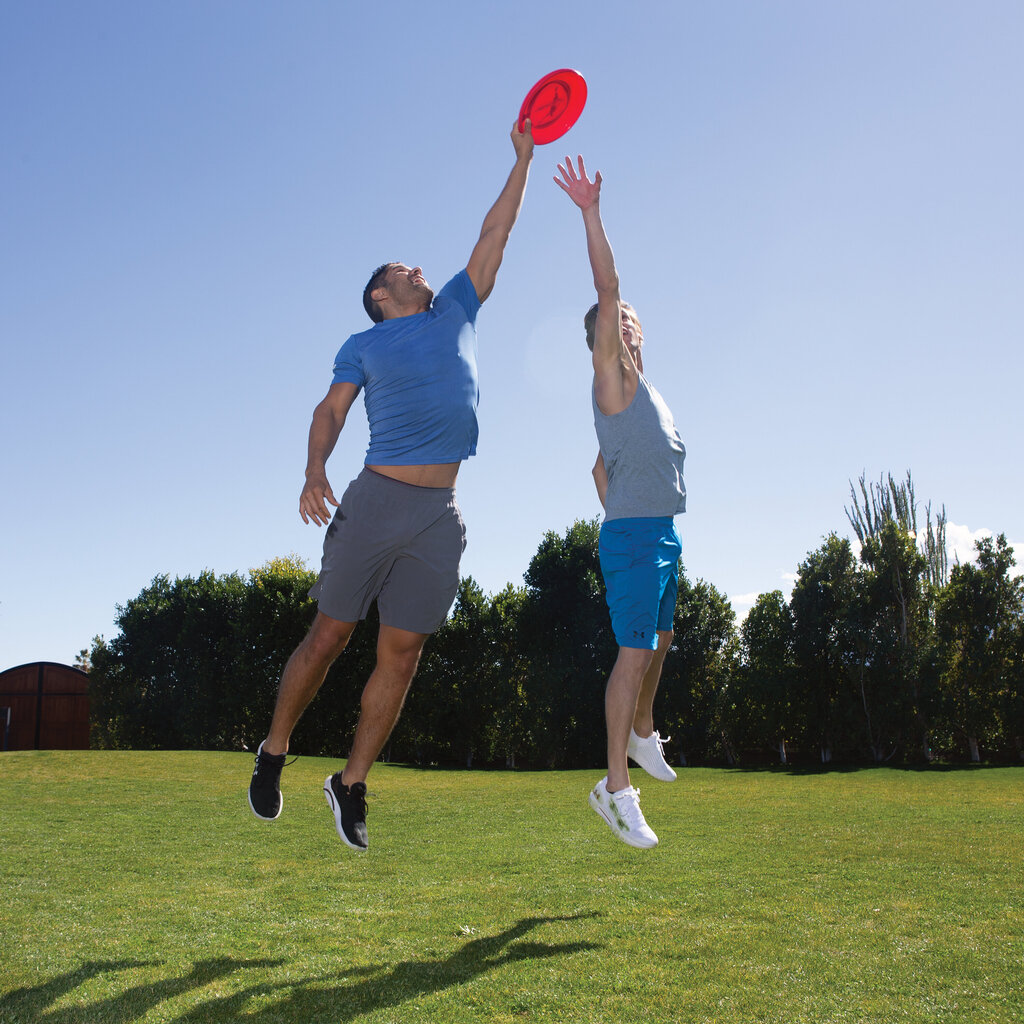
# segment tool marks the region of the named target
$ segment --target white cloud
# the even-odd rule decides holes
[[[975,543],[979,540],[995,536],[993,531],[987,528],[981,528],[972,531],[968,526],[946,521],[946,544],[950,565],[972,563],[976,561]],[[1024,575],[1024,542],[1009,541],[1017,563],[1010,572],[1015,576]]]
[[[797,574],[790,572],[782,572],[779,577],[782,582],[782,586],[767,588],[761,591],[734,595],[729,595],[728,599],[739,619],[743,619],[761,594],[769,592],[776,589],[781,590],[788,601],[797,578]]]
[[[975,561],[976,555],[975,545],[977,541],[987,537],[992,537],[993,533],[990,529],[982,528],[972,531],[968,526],[946,521],[946,546],[950,565],[970,563]]]

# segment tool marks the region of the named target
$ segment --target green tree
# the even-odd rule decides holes
[[[118,608],[117,624],[121,632],[109,644],[100,640],[92,649],[91,706],[96,743],[101,746],[129,746],[146,749],[231,747],[241,742],[238,723],[227,711],[226,690],[235,678],[237,655],[235,625],[241,616],[245,585],[237,574],[220,577],[206,571],[196,578],[159,576],[138,596]]]
[[[845,681],[855,654],[851,613],[857,590],[856,565],[849,540],[831,533],[819,548],[809,554],[799,567],[790,602],[793,619],[793,649],[796,668],[796,688],[806,716],[807,742],[819,749],[822,763],[829,763],[837,753],[849,756],[855,747],[852,724],[856,714]]]
[[[562,536],[552,531],[546,533],[524,576],[527,590],[520,614],[520,644],[530,660],[525,692],[536,723],[535,748],[541,764],[552,767],[591,767],[595,762],[595,753],[604,750],[604,688],[618,652],[610,626],[598,556],[599,523],[577,520]]]
[[[529,653],[520,641],[520,625],[526,600],[526,590],[509,584],[490,601],[487,635],[489,640],[487,666],[492,675],[490,688],[495,702],[494,716],[491,725],[489,754],[509,768],[515,768],[517,759],[530,758],[536,760],[538,752],[535,737],[541,729],[535,711],[530,705],[528,684],[530,665]]]
[[[94,742],[101,747],[254,749],[268,728],[281,672],[288,657],[306,633],[316,608],[306,594],[316,577],[296,558],[276,559],[242,577],[237,574],[219,576],[207,571],[194,578],[159,576],[135,598],[118,608],[118,635],[109,642],[98,638],[92,647],[90,684]],[[372,665],[375,636],[363,629],[329,673],[326,690],[296,728],[292,748],[308,753],[337,753],[350,735],[358,712],[358,695]]]
[[[731,704],[734,695],[731,684],[738,661],[738,642],[734,612],[726,596],[711,584],[701,580],[691,583],[681,568],[674,619],[673,647],[666,658],[657,700],[668,732],[674,737],[679,763],[686,764],[686,755],[699,760],[723,757],[731,763],[736,759],[736,737],[731,730],[736,717]]]
[[[1019,761],[1024,760],[1024,614],[1018,616],[1009,641],[1010,663],[1007,670],[1005,690],[1000,711],[1006,750]]]
[[[977,564],[954,565],[949,582],[939,596],[936,618],[940,647],[941,685],[947,720],[968,746],[971,762],[979,762],[981,745],[994,745],[1000,732],[1000,714],[1013,713],[1020,681],[1020,632],[1024,609],[1024,581],[1009,574],[1016,560],[1003,534],[994,541],[988,537],[976,542]],[[1007,738],[1012,737],[1018,725],[1008,721]]]
[[[851,635],[855,642],[855,657],[848,667],[861,711],[867,748],[875,762],[890,758],[902,747],[919,749],[927,760],[931,755],[930,732],[935,700],[927,667],[932,644],[930,600],[934,592],[933,582],[941,579],[945,571],[944,537],[945,511],[940,515],[938,535],[932,529],[929,505],[927,534],[919,548],[917,521],[917,504],[910,472],[900,483],[891,476],[868,487],[861,475],[859,496],[851,484],[852,507],[845,510],[861,545],[861,562],[865,570],[858,574],[857,599],[850,605]]]
[[[471,768],[478,753],[486,756],[489,724],[494,712],[492,688],[493,672],[490,665],[489,602],[474,579],[468,577],[461,580],[453,609],[448,619],[429,641],[395,736],[396,746],[414,744],[419,760],[443,762],[457,761]]]
[[[800,735],[799,707],[794,698],[795,668],[793,615],[781,591],[777,590],[759,596],[740,627],[741,663],[734,676],[734,688],[739,692],[742,714],[738,715],[745,741],[756,746],[775,746],[782,764],[788,763],[786,744]]]
[[[930,702],[926,705],[922,658],[928,649],[927,593],[922,585],[926,561],[916,546],[914,537],[893,521],[887,521],[875,535],[866,539],[860,555],[866,569],[858,575],[858,595],[852,607],[856,657],[849,669],[862,710],[867,746],[875,763],[890,758],[903,744],[916,746],[930,757]]]

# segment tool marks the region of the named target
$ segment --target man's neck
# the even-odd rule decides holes
[[[403,311],[385,312],[384,317],[384,321],[403,318],[414,315],[426,312],[430,309],[430,305],[429,304],[416,308],[409,308]]]

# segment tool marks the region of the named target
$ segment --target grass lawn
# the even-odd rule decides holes
[[[245,801],[252,756],[232,753],[18,752],[0,755],[0,1024],[99,1022],[249,1022],[253,1024],[530,1022],[672,1022],[728,1024],[823,1022],[1021,1022],[1024,1013],[1024,769],[834,772],[827,774],[684,769],[675,784],[659,784],[634,771],[647,817],[662,843],[651,852],[621,845],[586,804],[599,772],[509,773],[425,771],[377,765],[370,779],[370,853],[360,856],[340,845],[320,788],[336,762],[303,757],[284,771],[284,815],[272,825],[255,820]]]

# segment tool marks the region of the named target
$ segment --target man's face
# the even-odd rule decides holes
[[[420,267],[410,267],[401,263],[391,266],[387,272],[384,285],[396,305],[403,308],[414,305],[423,305],[424,309],[429,308],[435,294],[425,280]]]
[[[621,311],[622,338],[629,351],[635,355],[643,345],[643,338],[639,323],[630,311],[624,308]]]

